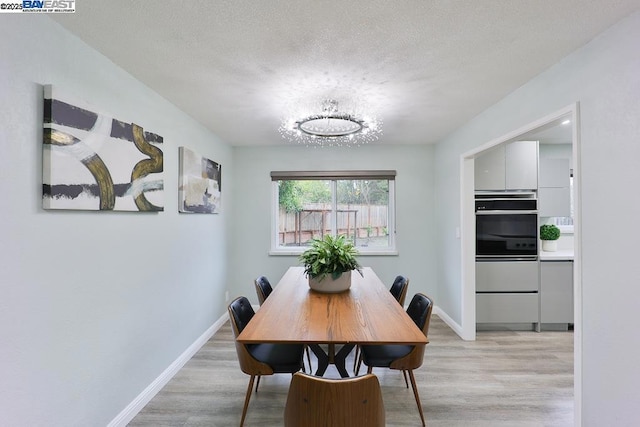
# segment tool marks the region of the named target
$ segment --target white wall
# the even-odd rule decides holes
[[[382,280],[390,286],[396,275],[403,274],[411,279],[408,300],[415,292],[425,292],[438,301],[436,293],[435,270],[433,199],[433,146],[377,146],[373,145],[349,149],[322,149],[293,146],[253,147],[234,147],[234,217],[232,250],[233,296],[244,295],[257,304],[253,281],[258,275],[266,275],[274,286],[289,266],[300,264],[295,256],[269,256],[271,212],[271,185],[270,172],[274,170],[310,170],[397,169],[396,186],[396,212],[398,256],[361,256],[361,264],[371,266]]]
[[[0,15],[0,209],[0,424],[8,426],[105,426],[225,312],[224,293],[228,262],[226,247],[232,206],[228,201],[221,215],[177,215],[178,145],[184,145],[222,164],[225,194],[232,194],[231,149],[189,117],[44,16]],[[160,213],[45,211],[41,208],[43,84],[55,84],[121,119],[132,121],[164,137],[164,161],[165,211]]]
[[[439,306],[459,323],[461,313],[460,244],[452,232],[459,224],[460,198],[460,155],[465,152],[557,111],[577,100],[580,104],[581,151],[578,155],[581,167],[582,259],[582,341],[582,390],[582,421],[585,426],[619,425],[637,425],[636,405],[640,400],[640,370],[637,362],[640,358],[640,342],[637,338],[636,306],[640,295],[640,265],[637,261],[636,236],[640,235],[640,202],[634,197],[640,177],[640,56],[637,49],[640,36],[640,13],[636,13],[609,29],[595,39],[478,116],[437,145],[435,153],[438,242],[442,250],[438,269]],[[615,223],[610,221],[611,213],[616,215]]]

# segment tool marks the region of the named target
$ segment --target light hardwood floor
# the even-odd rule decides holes
[[[428,426],[573,426],[573,334],[569,332],[479,332],[475,342],[463,342],[444,322],[434,315],[432,319],[424,364],[415,374]],[[129,426],[238,426],[249,377],[240,371],[230,327],[228,322],[184,367],[131,422]],[[258,393],[252,394],[245,426],[281,426],[290,375],[263,376]],[[420,426],[420,420],[411,389],[406,388],[400,372],[374,368],[381,382],[388,426]],[[325,376],[338,377],[337,372],[331,366]]]

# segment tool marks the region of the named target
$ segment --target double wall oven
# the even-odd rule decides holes
[[[476,318],[479,328],[481,324],[494,324],[498,323],[523,325],[527,328],[534,326],[539,330],[539,276],[538,253],[538,216],[536,192],[515,192],[487,193],[477,192],[475,202],[476,224]]]

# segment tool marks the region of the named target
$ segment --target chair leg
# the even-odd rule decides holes
[[[260,383],[261,376],[259,375],[258,374],[257,379],[255,390],[256,394],[258,392],[258,388]]]
[[[368,366],[367,373],[370,373],[368,374],[372,373],[372,368],[373,368],[372,366]]]
[[[418,391],[416,384],[415,379],[413,372],[413,370],[409,370],[409,375],[411,382],[415,398],[421,419],[423,427],[427,426],[426,425],[422,407],[419,396]]]
[[[252,390],[255,377],[255,375],[251,375],[248,386],[245,398],[242,415],[241,418],[240,427],[242,427],[243,426],[247,411],[251,395]]]
[[[356,377],[359,373],[359,370],[361,366],[362,362],[362,354],[359,354],[358,356],[356,368],[355,367],[354,372],[354,373]]]
[[[408,383],[406,370],[402,370],[403,375],[406,386],[406,388],[409,388],[409,384]]]

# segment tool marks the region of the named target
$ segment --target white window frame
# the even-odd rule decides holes
[[[356,247],[361,255],[378,255],[389,256],[398,255],[396,244],[395,199],[395,184],[396,170],[351,170],[349,171],[271,171],[272,187],[272,201],[271,242],[269,255],[299,255],[309,247],[303,246],[280,246],[278,237],[279,217],[279,196],[278,181],[286,179],[296,180],[305,179],[331,181],[332,195],[332,205],[334,210],[337,203],[337,193],[336,189],[338,180],[363,180],[368,179],[389,180],[388,221],[389,246],[383,247]],[[335,236],[337,227],[337,214],[332,215],[331,233]]]

